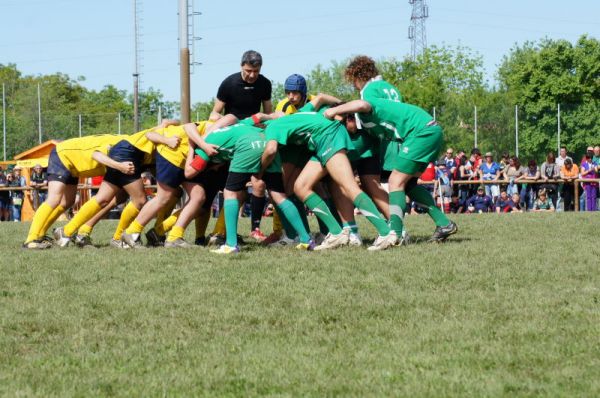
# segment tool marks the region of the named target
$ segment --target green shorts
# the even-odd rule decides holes
[[[403,143],[391,142],[382,143],[384,156],[383,169],[388,171],[397,170],[406,174],[416,174],[424,171],[429,163],[435,161],[443,145],[443,132],[440,126],[436,125],[432,126],[428,126],[406,137]]]
[[[348,157],[351,162],[361,159],[369,158],[379,154],[378,148],[379,150],[377,139],[367,133],[366,131],[361,130],[353,134],[349,134],[351,140],[354,147],[354,149],[348,152]]]
[[[347,152],[354,150],[354,146],[345,127],[340,124],[335,130],[318,137],[312,137],[315,144],[315,150],[314,157],[320,162],[322,166],[325,166],[329,159],[339,151],[344,150]]]

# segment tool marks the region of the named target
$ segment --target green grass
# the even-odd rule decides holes
[[[455,217],[461,231],[443,246],[423,243],[434,229],[427,216],[408,217],[407,224],[417,244],[380,253],[368,253],[364,248],[318,253],[302,253],[281,249],[263,249],[251,244],[238,256],[218,257],[205,249],[121,251],[106,247],[84,250],[72,248],[35,252],[19,249],[29,224],[0,223],[0,395],[7,396],[434,396],[598,396],[600,392],[600,258],[597,213],[561,214],[479,215]],[[94,241],[106,244],[115,224],[106,220],[95,230]],[[374,231],[360,219],[364,235],[373,239]],[[263,220],[265,231],[271,221]]]

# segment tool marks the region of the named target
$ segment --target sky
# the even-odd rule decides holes
[[[275,0],[248,1],[232,0],[211,1],[188,0],[201,15],[194,16],[194,35],[200,38],[193,47],[195,65],[191,79],[191,103],[211,100],[224,77],[238,71],[241,54],[250,48],[259,51],[264,59],[262,74],[275,82],[282,82],[292,73],[306,74],[318,64],[325,66],[358,54],[365,54],[377,59],[388,57],[402,58],[410,54],[411,44],[407,36],[412,7],[407,0],[307,0],[299,2]],[[83,85],[96,91],[109,84],[131,92],[133,87],[134,55],[133,0],[0,0],[0,64],[14,63],[24,75],[39,75],[60,72],[75,78],[84,76]],[[573,0],[569,2],[550,0],[455,1],[427,0],[429,15],[426,24],[428,45],[460,45],[468,47],[483,57],[486,75],[492,84],[498,64],[514,45],[547,37],[575,42],[583,33],[600,39],[600,0]],[[167,100],[179,101],[178,0],[137,0],[140,18],[141,90],[152,87],[161,91]]]

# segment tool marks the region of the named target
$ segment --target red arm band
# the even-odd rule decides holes
[[[204,170],[207,166],[208,162],[201,157],[199,156],[194,156],[194,157],[190,165],[193,169],[200,172],[200,171]]]
[[[252,120],[253,120],[254,124],[259,124],[261,121],[257,114],[255,114],[251,116]]]

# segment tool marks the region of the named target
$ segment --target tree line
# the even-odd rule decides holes
[[[561,142],[574,154],[582,154],[587,146],[600,144],[600,41],[584,35],[574,43],[564,40],[544,39],[515,46],[503,58],[496,71],[495,84],[486,80],[482,57],[465,46],[431,46],[415,60],[388,57],[377,61],[384,78],[399,88],[405,102],[416,104],[433,113],[445,130],[446,145],[466,150],[474,147],[475,111],[477,107],[477,145],[484,151],[515,153],[515,105],[518,109],[519,151],[522,157],[541,160],[547,152],[557,148],[557,105],[561,106]],[[85,125],[84,134],[116,133],[119,122],[123,133],[131,132],[133,127],[133,99],[130,93],[107,84],[102,90],[91,90],[83,87],[84,77],[73,78],[61,73],[37,76],[24,76],[14,64],[0,65],[0,82],[6,86],[7,159],[38,143],[38,83],[42,88],[41,100],[43,140],[72,138],[78,134],[78,115],[82,115]],[[343,71],[347,60],[333,61],[329,66],[316,65],[306,76],[310,93],[327,92],[346,100],[356,98],[357,94],[343,78]],[[178,112],[179,104],[165,100],[160,90],[151,88],[140,93],[141,127],[146,128],[156,124],[159,107],[163,117],[172,117]],[[191,115],[202,119],[208,117],[213,101],[194,103]],[[279,82],[274,84],[273,98],[275,102],[284,97],[283,85]]]

